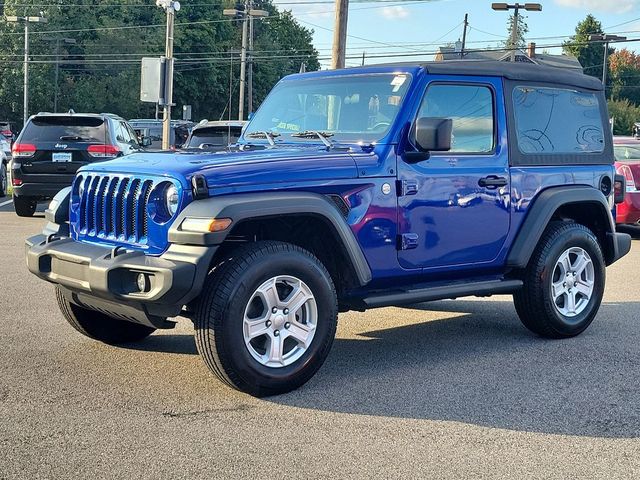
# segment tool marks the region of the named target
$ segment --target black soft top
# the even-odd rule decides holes
[[[411,67],[421,67],[431,74],[455,75],[492,76],[504,77],[510,80],[568,85],[591,90],[603,90],[601,81],[593,77],[567,69],[556,67],[552,67],[529,63],[519,62],[475,60],[449,60],[440,61],[413,63],[406,62],[385,64],[384,66]]]

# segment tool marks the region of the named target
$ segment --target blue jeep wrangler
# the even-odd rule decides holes
[[[612,212],[624,193],[624,180],[615,175],[607,109],[601,83],[592,77],[537,65],[464,61],[417,64],[395,64],[291,75],[278,83],[250,122],[239,141],[229,152],[138,153],[80,169],[71,187],[60,193],[48,207],[46,231],[27,240],[27,263],[31,272],[56,285],[57,301],[66,320],[83,335],[111,344],[139,341],[159,328],[172,328],[171,318],[181,315],[193,319],[197,348],[208,367],[226,384],[256,396],[278,394],[295,389],[311,378],[327,357],[335,335],[338,312],[476,295],[513,294],[518,315],[527,328],[543,337],[566,338],[584,332],[598,312],[605,285],[605,268],[630,251],[631,237],[616,232]]]

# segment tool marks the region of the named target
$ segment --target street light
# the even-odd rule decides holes
[[[517,36],[519,29],[519,19],[518,15],[519,9],[523,9],[527,11],[535,11],[539,12],[542,11],[542,5],[538,3],[527,3],[521,4],[517,3],[513,4],[503,3],[492,3],[492,9],[496,11],[503,11],[514,10],[514,19],[512,28],[510,41],[511,47],[511,62],[515,61],[516,54],[515,47],[516,49]]]
[[[29,23],[46,23],[47,19],[41,16],[26,16],[22,17],[16,16],[6,16],[5,20],[10,23],[17,23],[24,22],[24,65],[23,96],[23,125],[26,124],[28,117],[28,85],[29,43]]]
[[[238,117],[240,121],[244,120],[244,109],[246,81],[247,47],[247,42],[249,45],[250,57],[253,53],[253,17],[265,17],[269,16],[269,12],[252,8],[251,0],[249,0],[244,3],[238,3],[234,9],[223,9],[223,15],[230,16],[242,21],[242,35],[241,58],[239,105],[239,112]],[[248,102],[249,112],[252,111],[253,96],[252,87],[252,76],[253,65],[251,60],[249,63],[249,100]]]
[[[606,93],[607,68],[608,60],[608,54],[609,42],[626,41],[627,37],[615,35],[599,34],[590,34],[589,37],[589,41],[594,42],[602,42],[604,46],[603,66],[602,75],[602,82]]]
[[[165,58],[166,56],[165,89],[163,111],[162,138],[162,149],[167,151],[170,147],[170,134],[171,108],[173,101],[172,95],[173,91],[173,54],[174,32],[174,23],[175,13],[179,11],[181,6],[178,1],[168,0],[156,0],[156,6],[163,8],[167,16]]]

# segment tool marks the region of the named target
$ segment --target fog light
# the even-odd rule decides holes
[[[149,279],[147,275],[143,273],[139,273],[137,277],[136,283],[137,283],[138,290],[141,292],[145,292],[149,291]]]

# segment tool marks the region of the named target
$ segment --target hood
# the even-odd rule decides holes
[[[84,167],[80,170],[103,173],[162,175],[178,179],[188,186],[193,175],[199,174],[205,175],[209,188],[222,187],[235,187],[245,184],[289,183],[296,182],[344,179],[357,177],[357,166],[351,154],[344,151],[329,151],[314,147],[284,147],[264,150],[221,152],[141,152]]]

